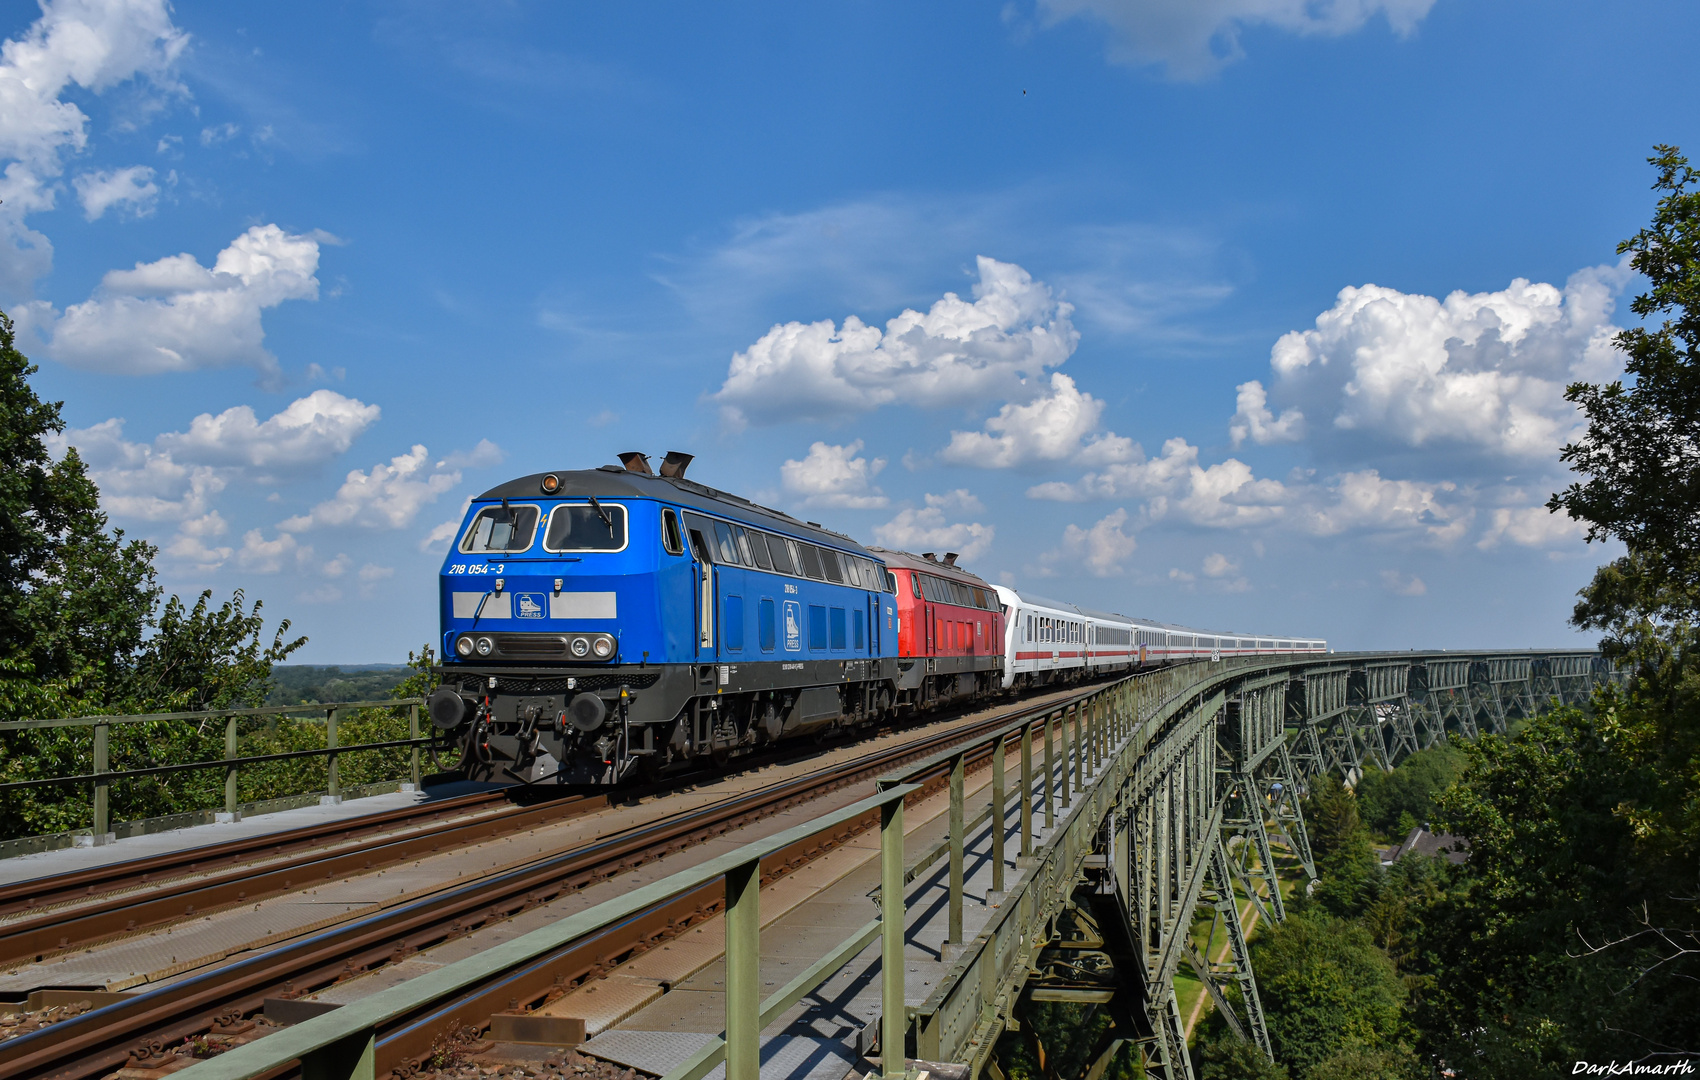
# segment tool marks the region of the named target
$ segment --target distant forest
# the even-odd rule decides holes
[[[264,703],[271,705],[289,705],[376,700],[389,697],[392,690],[413,673],[406,665],[365,665],[327,666],[292,664],[276,664],[271,669],[271,688]]]

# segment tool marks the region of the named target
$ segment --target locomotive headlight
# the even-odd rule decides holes
[[[489,637],[479,637],[476,642],[476,650],[479,656],[489,657],[494,649],[494,641]]]
[[[598,658],[605,659],[609,657],[612,653],[614,648],[614,643],[611,638],[604,636],[600,636],[595,639],[592,649]]]
[[[468,635],[460,635],[455,644],[455,650],[459,656],[464,658],[472,656],[475,648],[474,639]]]
[[[571,641],[570,650],[575,657],[584,658],[589,651],[589,643],[584,637],[576,637]]]

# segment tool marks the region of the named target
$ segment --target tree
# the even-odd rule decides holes
[[[1313,778],[1303,810],[1309,829],[1319,880],[1313,892],[1315,902],[1334,915],[1347,918],[1360,914],[1374,899],[1379,884],[1380,866],[1371,844],[1371,838],[1361,819],[1357,796],[1336,777],[1330,774]]]
[[[1286,921],[1268,928],[1252,944],[1253,966],[1276,1059],[1302,1078],[1346,1047],[1358,1044],[1383,1047],[1398,1047],[1408,1030],[1403,1011],[1407,990],[1389,958],[1375,944],[1364,927],[1313,908],[1292,913]]]
[[[1692,621],[1700,595],[1700,176],[1675,146],[1656,146],[1654,190],[1661,191],[1651,224],[1618,246],[1619,254],[1634,253],[1630,264],[1650,281],[1650,289],[1633,300],[1632,310],[1642,318],[1669,315],[1659,326],[1630,328],[1616,337],[1634,385],[1576,383],[1565,394],[1580,407],[1589,424],[1584,436],[1561,450],[1561,459],[1584,478],[1551,497],[1547,507],[1587,524],[1589,540],[1620,539],[1629,552],[1601,569],[1576,610],[1577,625],[1608,630],[1608,645],[1620,653],[1657,623]]]
[[[9,662],[0,674],[55,684],[72,700],[107,701],[127,659],[145,636],[148,617],[159,596],[151,561],[156,549],[140,541],[125,541],[121,531],[107,532],[107,517],[99,510],[99,493],[74,447],[54,461],[48,440],[64,431],[60,402],[43,402],[27,381],[37,369],[16,349],[13,322],[0,312],[0,657]]]
[[[187,711],[262,704],[269,686],[271,667],[305,643],[305,637],[287,641],[288,620],[282,622],[267,645],[260,602],[249,608],[241,591],[220,606],[204,591],[191,608],[175,595],[161,605],[151,545],[125,538],[99,509],[99,491],[74,447],[55,457],[53,440],[64,431],[61,402],[43,402],[28,382],[37,369],[16,349],[13,323],[0,312],[0,718],[9,720],[101,714]],[[214,759],[223,754],[223,732],[204,725],[155,722],[114,727],[111,745],[113,769]],[[8,782],[87,772],[92,736],[86,727],[0,733],[0,777]],[[52,786],[0,796],[0,835],[15,836],[87,825],[89,795],[84,787]],[[118,814],[138,817],[196,808],[213,798],[223,779],[213,771],[167,774],[120,785],[114,792]]]
[[[1355,788],[1360,815],[1367,826],[1392,839],[1403,839],[1410,829],[1429,821],[1434,815],[1434,799],[1455,781],[1462,770],[1463,754],[1447,744],[1441,744],[1410,755],[1389,773],[1373,769],[1367,771]]]

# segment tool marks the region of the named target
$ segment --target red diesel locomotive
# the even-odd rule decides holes
[[[967,701],[1000,692],[1003,684],[1005,614],[995,590],[984,580],[956,566],[957,553],[947,553],[940,559],[930,552],[919,555],[879,548],[867,549],[883,561],[895,581],[898,616],[899,703],[919,710],[954,701]]]

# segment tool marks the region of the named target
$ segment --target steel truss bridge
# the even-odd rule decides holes
[[[1352,782],[1367,769],[1383,769],[1456,733],[1471,739],[1553,706],[1583,704],[1597,686],[1618,676],[1596,652],[1579,652],[1357,653],[1193,663],[1124,679],[1071,708],[997,736],[998,750],[1010,739],[1026,753],[1041,740],[1047,769],[1016,808],[1022,849],[1015,878],[989,922],[969,942],[957,937],[956,961],[923,1005],[909,1008],[914,1052],[921,1060],[967,1062],[973,1075],[1001,1075],[992,1054],[1000,1035],[1020,1029],[1027,1005],[1037,1001],[1094,1002],[1109,1010],[1113,1025],[1092,1053],[1088,1080],[1096,1080],[1126,1040],[1140,1044],[1149,1075],[1190,1080],[1192,1072],[1174,979],[1184,967],[1198,978],[1235,1033],[1272,1053],[1240,916],[1241,896],[1268,922],[1285,919],[1274,848],[1314,880],[1316,872],[1299,799],[1311,777],[1330,772]],[[960,824],[976,807],[952,812],[952,909],[960,904],[962,860],[977,843],[989,844],[1001,864],[1004,838],[994,829],[966,838]],[[1208,947],[1196,949],[1190,932],[1197,917],[1212,919]],[[1052,728],[1061,732],[1061,773],[1052,772]],[[1039,843],[1030,817],[1058,817]]]
[[[856,1037],[858,1055],[878,1048],[882,1076],[898,1080],[914,1059],[940,1075],[1003,1078],[994,1051],[1007,1032],[1031,1033],[1022,1022],[1033,1002],[1094,1002],[1113,1021],[1089,1055],[1088,1080],[1096,1080],[1126,1043],[1138,1045],[1150,1076],[1191,1080],[1191,1067],[1175,981],[1183,966],[1196,975],[1233,1030],[1268,1054],[1271,1049],[1241,917],[1242,898],[1257,919],[1285,919],[1276,856],[1316,877],[1299,798],[1312,778],[1328,772],[1352,779],[1458,734],[1473,738],[1557,704],[1577,705],[1618,674],[1593,651],[1472,653],[1358,653],[1197,661],[1124,678],[1020,714],[878,778],[877,793],[732,850],[190,1067],[181,1080],[262,1080],[300,1063],[302,1080],[364,1080],[416,1074],[420,1059],[410,1041],[490,1015],[489,997],[509,1000],[510,1019],[547,994],[553,964],[597,945],[609,928],[647,920],[657,935],[714,889],[723,900],[725,1029],[667,1072],[663,1080],[703,1080],[724,1061],[729,1080],[757,1080],[766,1073],[760,1035],[806,999],[829,1005],[865,982],[875,1013]],[[875,918],[763,998],[760,899],[764,875],[805,858],[832,829],[879,828]],[[948,830],[923,852],[905,853],[904,808],[948,789]],[[1194,946],[1192,929],[1197,918],[1212,920],[1205,949]],[[970,786],[968,772],[988,764],[990,781]]]

